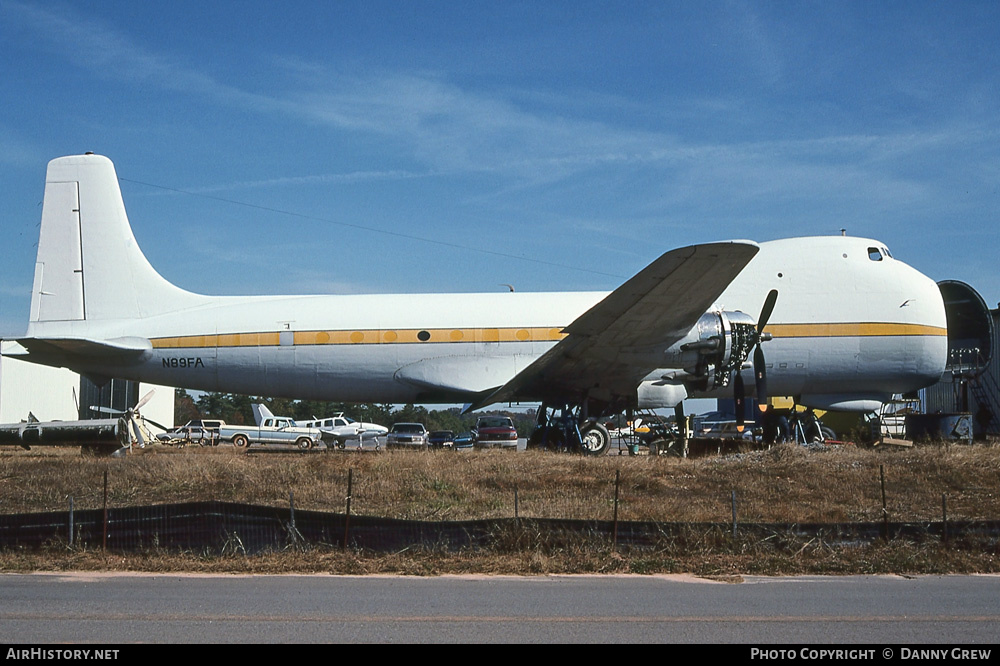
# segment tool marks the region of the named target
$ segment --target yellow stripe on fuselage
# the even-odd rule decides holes
[[[483,343],[543,341],[548,342],[558,341],[566,336],[561,327],[536,327],[532,328],[424,329],[358,330],[295,331],[292,338],[295,345],[328,345],[442,343]],[[273,346],[280,345],[280,333],[244,333],[236,334],[173,337],[151,339],[152,347],[157,348],[191,348],[214,347]]]
[[[510,328],[423,329],[296,331],[292,333],[293,345],[415,344],[526,342],[556,342],[567,336],[560,327]],[[776,338],[884,337],[901,336],[947,336],[946,328],[916,324],[874,323],[817,323],[813,324],[774,324],[767,327],[766,331]],[[185,336],[151,339],[152,346],[156,349],[185,348],[216,348],[262,346],[279,346],[281,334],[274,332]]]
[[[912,336],[947,336],[947,330],[941,327],[918,324],[880,323],[870,323],[862,322],[856,323],[773,324],[767,326],[766,331],[776,338],[873,337]]]
[[[209,335],[202,335],[162,338],[155,338],[151,340],[153,348],[196,348],[229,347],[274,346],[279,345],[279,332],[271,333],[244,333]]]

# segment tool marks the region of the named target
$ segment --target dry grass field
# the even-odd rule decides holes
[[[851,447],[812,450],[786,444],[769,450],[693,459],[609,456],[596,459],[542,452],[468,451],[315,452],[307,453],[242,452],[226,446],[215,449],[157,449],[120,459],[86,457],[71,449],[0,451],[0,514],[66,510],[70,496],[78,509],[101,507],[104,471],[108,471],[110,507],[213,499],[286,507],[293,492],[296,509],[344,512],[349,469],[353,475],[352,514],[427,520],[453,520],[512,517],[516,508],[521,517],[611,520],[614,504],[616,473],[620,475],[619,520],[726,524],[731,518],[731,496],[735,492],[740,523],[777,523],[877,521],[882,519],[880,467],[885,471],[887,507],[890,521],[940,521],[945,495],[949,520],[995,520],[1000,518],[1000,447],[977,444],[972,446],[927,445],[908,449],[862,449]],[[315,550],[240,557],[166,553],[116,555],[55,547],[45,552],[0,552],[0,570],[77,569],[235,571],[327,571],[341,573],[439,573],[690,572],[718,576],[758,573],[999,571],[996,543],[966,544],[898,541],[846,548],[809,540],[739,538],[717,531],[667,538],[655,548],[611,550],[609,544],[562,542],[537,533],[500,534],[490,552],[441,553],[421,548],[390,554]]]

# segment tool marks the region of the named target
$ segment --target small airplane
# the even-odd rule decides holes
[[[138,247],[126,214],[114,165],[106,157],[89,154],[54,159],[48,166],[28,329],[8,354],[46,365],[66,367],[95,379],[117,377],[200,390],[350,402],[421,403],[467,403],[467,411],[502,402],[541,402],[541,414],[560,410],[575,421],[579,444],[586,453],[604,453],[611,439],[598,417],[626,410],[682,406],[687,397],[734,397],[741,403],[750,392],[762,407],[768,394],[794,396],[799,404],[826,409],[872,411],[895,394],[912,392],[940,380],[949,351],[946,309],[937,283],[891,255],[882,241],[842,236],[793,238],[759,243],[743,240],[699,244],[668,251],[613,292],[208,297],[186,291],[161,278]]]
[[[140,415],[139,410],[152,396],[153,391],[149,391],[133,408],[123,411],[92,405],[91,410],[116,414],[115,418],[75,420],[71,421],[40,421],[30,413],[27,421],[15,424],[0,424],[0,445],[17,445],[27,450],[34,446],[80,446],[83,451],[102,455],[121,456],[132,450],[134,446],[144,448],[149,443],[154,443],[158,440],[150,431],[146,422],[165,430],[161,425]]]
[[[321,418],[314,417],[310,420],[292,420],[296,426],[320,429],[324,442],[330,442],[342,448],[346,447],[346,441],[357,438],[359,449],[364,439],[372,439],[388,434],[388,428],[377,424],[365,422],[357,422],[340,412],[331,417]],[[259,426],[264,418],[275,416],[264,404],[254,403],[251,405],[255,421]]]

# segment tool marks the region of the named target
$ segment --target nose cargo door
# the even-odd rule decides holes
[[[937,403],[946,409],[953,409],[971,422],[976,435],[1000,433],[1000,386],[997,382],[996,363],[992,361],[995,331],[992,314],[980,295],[970,285],[957,281],[938,282],[945,306],[948,331],[949,354],[945,373],[939,386],[946,387],[944,395],[938,394]],[[928,389],[929,395],[935,387]]]
[[[953,376],[975,377],[982,373],[991,360],[994,336],[993,320],[989,309],[977,291],[965,282],[946,280],[938,283],[945,305],[948,333],[948,361],[946,370],[951,372]]]

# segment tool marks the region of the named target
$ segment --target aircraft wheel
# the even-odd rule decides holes
[[[824,440],[836,440],[837,436],[834,430],[826,426],[821,426],[820,429],[823,436]]]
[[[302,450],[308,450],[312,448],[313,444],[312,440],[304,437],[297,440],[296,443],[297,447]]]
[[[233,445],[237,448],[247,448],[249,445],[249,441],[246,436],[241,434],[242,435],[236,435],[233,439]]]
[[[603,455],[607,450],[610,444],[610,435],[604,426],[594,423],[581,432],[581,442],[584,455]]]

